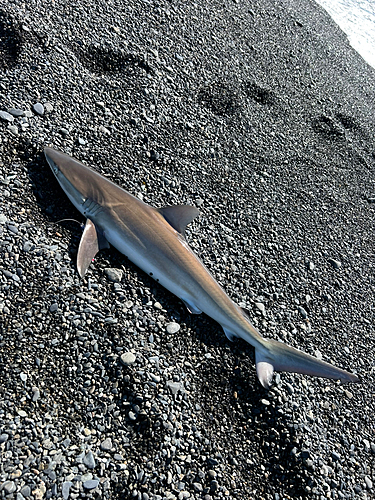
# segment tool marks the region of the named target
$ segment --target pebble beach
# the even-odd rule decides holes
[[[154,0],[47,0],[43,1],[0,0],[0,499],[216,500],[375,499],[375,338],[374,334],[375,98],[375,71],[356,53],[341,30],[321,7],[311,0],[202,0],[198,2]],[[99,253],[82,280],[77,273],[76,256],[84,222],[57,183],[42,153],[47,146],[71,155],[154,207],[182,204],[196,205],[201,214],[186,230],[187,241],[231,298],[249,311],[253,324],[264,337],[282,341],[358,375],[361,383],[349,384],[288,373],[275,373],[272,389],[265,391],[256,377],[253,348],[242,340],[230,342],[219,325],[205,315],[190,315],[182,303],[112,247]]]

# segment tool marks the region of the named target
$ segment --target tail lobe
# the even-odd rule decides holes
[[[288,345],[274,340],[267,340],[263,345],[264,349],[260,348],[256,348],[256,364],[258,377],[264,388],[269,389],[272,381],[273,370],[284,371],[304,374],[338,380],[339,379],[343,382],[358,382],[359,378],[355,375],[339,368],[331,364],[320,360]]]

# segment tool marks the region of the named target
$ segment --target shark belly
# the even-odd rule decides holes
[[[140,244],[135,244],[133,238],[127,238],[116,228],[107,225],[104,233],[105,237],[116,249],[122,253],[132,262],[165,288],[184,302],[190,312],[196,314],[204,312],[222,325],[229,321],[225,310],[229,305],[229,309],[237,308],[196,257],[188,248],[180,248],[184,253],[187,262],[183,268],[175,265],[173,255],[156,253]],[[200,280],[194,277],[194,270],[199,265]],[[209,284],[210,290],[206,290],[202,283]],[[215,296],[220,296],[220,304],[215,300]],[[189,264],[193,264],[194,269],[189,269]],[[212,295],[212,291],[217,292]]]

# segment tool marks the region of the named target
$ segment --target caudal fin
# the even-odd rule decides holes
[[[264,349],[256,348],[256,364],[258,377],[264,388],[269,389],[272,381],[273,371],[282,371],[298,373],[339,380],[343,382],[358,382],[359,378],[355,375],[305,353],[283,343],[268,339],[264,345]]]

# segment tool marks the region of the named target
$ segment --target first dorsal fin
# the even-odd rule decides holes
[[[195,218],[200,214],[199,210],[195,207],[188,205],[178,205],[174,206],[168,206],[157,210],[174,229],[180,233],[185,237],[185,229],[188,224]]]

